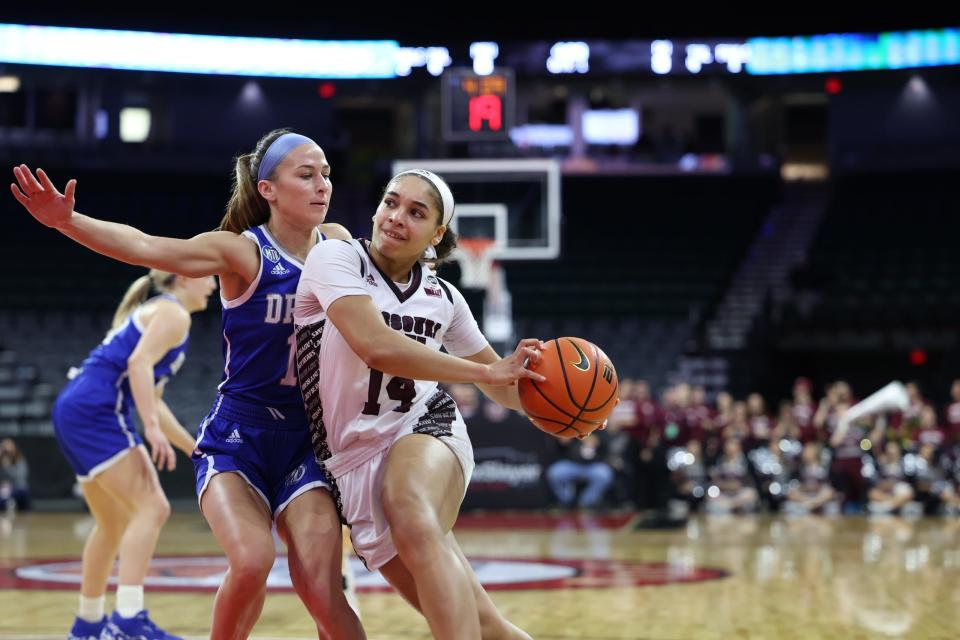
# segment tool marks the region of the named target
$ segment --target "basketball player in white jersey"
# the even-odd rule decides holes
[[[435,174],[418,170],[399,174],[390,181],[375,215],[372,240],[328,241],[310,252],[298,288],[295,310],[300,381],[316,454],[324,465],[358,554],[370,570],[377,569],[425,617],[436,638],[530,638],[501,616],[480,584],[451,532],[475,463],[465,424],[452,398],[436,382],[473,382],[498,403],[520,411],[516,380],[522,378],[545,379],[524,367],[524,361],[539,362],[541,341],[524,339],[510,356],[502,360],[486,341],[460,292],[425,268],[423,261],[441,260],[455,247],[455,235],[448,228],[455,204],[448,186]]]

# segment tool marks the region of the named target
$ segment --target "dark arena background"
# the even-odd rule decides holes
[[[469,385],[447,385],[469,427],[477,464],[454,532],[500,611],[534,638],[611,640],[956,638],[960,619],[960,17],[842,20],[724,15],[691,23],[683,15],[634,22],[632,18],[458,19],[406,4],[394,15],[263,16],[269,6],[214,18],[125,17],[103,11],[0,11],[0,165],[11,183],[15,164],[44,169],[58,189],[77,178],[76,211],[182,239],[217,227],[230,194],[233,160],[271,129],[289,126],[319,142],[332,166],[334,193],[327,219],[363,238],[389,177],[404,167],[424,167],[446,177],[457,200],[458,253],[439,273],[461,289],[490,343],[504,355],[522,338],[582,337],[602,347],[618,370],[620,400],[605,429],[582,441],[553,438]],[[83,544],[94,524],[54,434],[51,408],[68,375],[103,338],[125,289],[147,270],[113,261],[36,222],[7,191],[0,199],[0,441],[0,639],[63,638],[76,614]],[[159,474],[174,513],[162,530],[145,585],[151,615],[173,634],[208,638],[214,597],[228,565],[197,506],[192,462],[178,452],[176,470]],[[191,434],[209,412],[224,370],[219,293],[193,319],[187,360],[163,397]],[[372,639],[431,638],[425,620],[348,549],[363,626]],[[294,592],[280,540],[255,638],[312,638],[317,629]]]

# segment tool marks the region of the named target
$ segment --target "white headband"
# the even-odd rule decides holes
[[[396,175],[391,182],[396,180],[405,175],[415,175],[427,179],[437,190],[441,196],[443,209],[442,214],[443,225],[448,225],[453,216],[455,204],[452,192],[444,180],[432,172],[421,169],[411,169],[413,170],[404,171]]]

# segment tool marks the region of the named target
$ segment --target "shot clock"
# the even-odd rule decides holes
[[[489,75],[480,75],[468,68],[448,68],[442,76],[442,110],[444,138],[449,141],[477,141],[507,139],[510,129],[514,126],[515,110],[514,99],[515,91],[513,70],[496,67]]]

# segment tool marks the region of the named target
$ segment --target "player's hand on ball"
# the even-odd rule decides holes
[[[524,339],[519,342],[515,351],[510,355],[488,366],[488,378],[486,383],[495,386],[511,385],[521,378],[528,378],[542,382],[546,380],[544,376],[528,369],[540,361],[544,345],[539,339]]]

